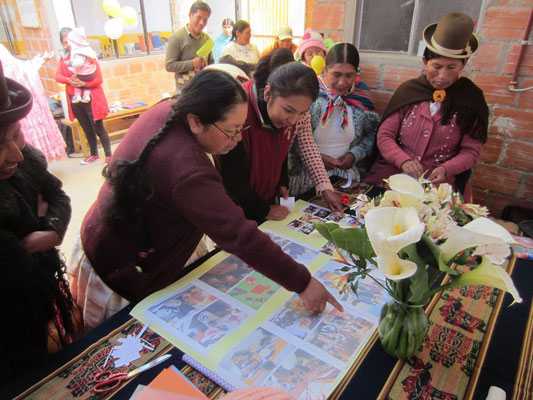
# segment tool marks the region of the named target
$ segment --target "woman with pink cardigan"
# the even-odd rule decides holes
[[[478,163],[483,143],[487,140],[488,108],[481,90],[467,78],[459,76],[471,54],[478,49],[478,41],[473,32],[474,24],[470,17],[462,13],[450,13],[443,16],[439,22],[428,26],[424,31],[424,40],[427,46],[423,58],[425,74],[403,83],[393,95],[385,111],[377,136],[377,144],[381,155],[373,165],[365,182],[383,186],[383,180],[397,173],[406,173],[417,179],[423,176],[434,184],[449,183],[467,199],[471,198],[471,188],[468,181],[471,169]]]

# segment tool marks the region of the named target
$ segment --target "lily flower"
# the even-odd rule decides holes
[[[347,280],[350,275],[351,274],[346,274],[344,275],[335,275],[337,276],[331,278],[331,282],[332,281],[339,292],[339,294],[342,294],[348,291],[349,287],[348,282]]]
[[[434,186],[430,189],[429,193],[429,197],[432,199],[436,199],[438,202],[442,204],[442,203],[449,202],[452,198],[453,191],[452,186],[446,183],[445,183],[438,185],[438,188]]]
[[[489,213],[487,208],[486,207],[475,204],[470,204],[466,203],[464,204],[460,204],[459,206],[465,213],[473,218],[483,217],[487,217]]]
[[[520,303],[522,300],[508,273],[501,266],[493,265],[487,257],[482,257],[482,263],[474,269],[470,271],[453,278],[451,282],[446,286],[451,287],[459,287],[473,285],[480,285],[491,286],[505,291],[511,294],[514,299],[513,304],[516,302]]]
[[[404,260],[400,258],[397,254],[391,253],[387,254],[385,253],[376,257],[379,270],[389,279],[396,281],[405,279],[410,277],[416,273],[417,269],[417,265],[413,262],[408,260]]]
[[[504,263],[506,259],[510,256],[511,252],[510,247],[507,243],[500,243],[481,245],[478,246],[472,256],[485,256],[494,264],[500,265]]]
[[[413,207],[405,208],[385,207],[370,210],[365,217],[365,225],[369,239],[376,255],[387,253],[396,253],[407,245],[418,242],[423,234],[426,225],[420,221],[417,210]]]
[[[456,226],[452,227],[447,240],[440,246],[441,252],[441,256],[444,262],[448,262],[457,254],[461,251],[468,248],[481,245],[505,243],[509,244],[515,242],[510,233],[500,225],[484,217],[480,217],[470,222],[462,227]]]
[[[401,207],[414,207],[418,208],[422,203],[424,196],[424,189],[419,181],[406,174],[398,174],[390,176],[386,181],[391,189],[401,195]]]

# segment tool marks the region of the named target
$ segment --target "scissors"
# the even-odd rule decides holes
[[[160,357],[155,360],[148,363],[138,368],[133,370],[128,373],[125,372],[121,373],[114,373],[111,371],[105,371],[101,372],[95,376],[94,381],[97,384],[93,387],[93,391],[97,393],[104,393],[112,390],[116,388],[124,381],[136,376],[142,372],[147,370],[163,362],[172,356],[171,354],[167,354]]]

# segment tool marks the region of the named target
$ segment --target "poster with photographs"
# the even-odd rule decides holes
[[[300,297],[262,275],[236,256],[220,251],[177,282],[145,299],[133,309],[132,315],[143,322],[151,321],[149,327],[237,389],[252,386],[270,386],[287,390],[299,399],[313,399],[329,396],[361,355],[371,344],[370,338],[375,335],[380,308],[388,299],[382,285],[383,278],[376,270],[376,275],[360,281],[357,297],[350,291],[339,294],[336,284],[342,275],[343,260],[349,259],[349,255],[335,248],[315,231],[312,223],[334,221],[347,227],[356,226],[357,222],[351,215],[339,216],[320,206],[298,201],[294,212],[284,221],[269,221],[260,227],[282,250],[296,261],[303,264],[338,300],[345,309],[341,314],[329,304],[321,314],[308,314]]]

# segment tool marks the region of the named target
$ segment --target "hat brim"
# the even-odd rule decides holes
[[[423,35],[423,39],[427,47],[434,53],[445,57],[457,59],[465,59],[471,57],[477,50],[479,46],[479,42],[474,33],[469,40],[470,54],[462,54],[458,55],[454,54],[435,48],[432,44],[431,40],[436,29],[438,23],[434,23],[427,26],[424,30]]]
[[[20,91],[24,93],[24,96],[21,104],[15,104],[12,102],[10,107],[4,110],[0,111],[0,122],[4,125],[8,125],[16,122],[24,118],[31,110],[33,101],[31,92],[27,88],[15,81],[9,78],[5,78],[7,84],[8,90],[16,91]]]
[[[293,37],[289,35],[282,35],[277,37],[279,38],[277,39],[282,40],[291,39],[292,41]]]

